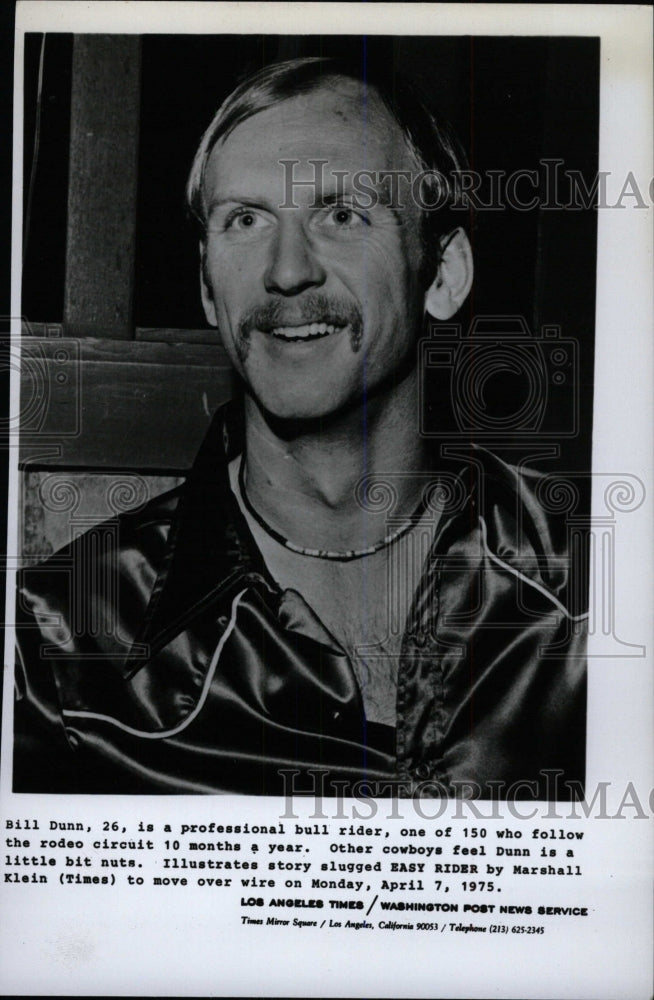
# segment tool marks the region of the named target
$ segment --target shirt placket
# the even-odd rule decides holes
[[[444,719],[444,706],[442,664],[437,635],[441,581],[441,559],[432,557],[414,599],[401,646],[398,677],[397,712],[397,770],[402,783],[400,797],[412,797],[419,793],[422,798],[439,798],[449,793],[449,782],[440,758]]]

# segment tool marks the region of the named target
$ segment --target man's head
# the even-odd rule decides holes
[[[223,104],[200,143],[188,182],[188,203],[202,226],[201,240],[203,301],[209,322],[219,327],[226,349],[248,388],[264,409],[279,417],[324,417],[378,390],[411,367],[425,309],[441,320],[454,314],[468,293],[473,272],[469,244],[451,210],[452,179],[464,165],[454,137],[397,80],[393,88],[336,60],[304,59],[269,67],[238,88]]]

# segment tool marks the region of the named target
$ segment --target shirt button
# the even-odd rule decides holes
[[[414,643],[418,648],[422,648],[426,647],[429,641],[429,634],[425,631],[419,631],[414,638]]]
[[[334,710],[332,713],[332,721],[336,723],[341,721],[342,717],[340,710]]]
[[[420,763],[415,769],[415,775],[418,779],[423,780],[427,780],[431,775],[431,768],[429,764],[425,763]]]

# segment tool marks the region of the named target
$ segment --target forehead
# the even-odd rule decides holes
[[[224,140],[216,144],[209,157],[205,173],[205,186],[210,189],[223,178],[281,176],[280,159],[300,160],[293,174],[298,177],[302,166],[312,160],[326,160],[325,173],[335,170],[355,171],[401,169],[413,164],[413,159],[399,125],[375,91],[356,81],[341,78],[328,81],[307,93],[288,98],[264,110],[257,112],[241,124]]]

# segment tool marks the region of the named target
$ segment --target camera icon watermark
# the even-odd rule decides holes
[[[418,356],[420,369],[419,431],[425,437],[472,438],[478,441],[523,438],[556,439],[575,437],[579,430],[579,346],[575,338],[562,338],[560,326],[544,325],[538,335],[532,334],[523,316],[475,316],[466,334],[459,325],[432,324],[429,335],[420,340]],[[432,400],[438,400],[438,419],[433,416]]]
[[[77,437],[81,433],[82,407],[80,352],[78,342],[61,336],[61,327],[38,324],[38,330],[23,318],[0,317],[0,373],[10,379],[10,400],[8,412],[0,421],[0,432],[10,447],[32,448],[36,446],[56,447],[63,438]],[[21,330],[20,337],[9,335],[8,330]]]

